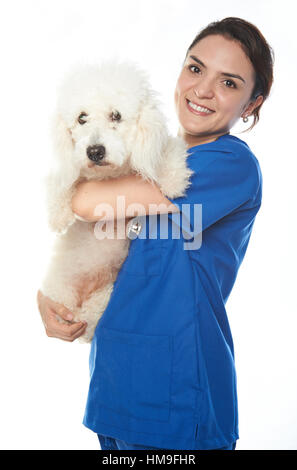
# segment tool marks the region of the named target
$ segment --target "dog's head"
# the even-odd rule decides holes
[[[56,146],[57,163],[63,172],[68,172],[68,177],[72,174],[73,182],[78,176],[95,177],[107,177],[120,172],[119,168],[129,167],[134,171],[151,180],[155,181],[163,150],[167,143],[168,135],[165,118],[159,108],[159,102],[155,93],[151,88],[146,73],[130,62],[121,63],[108,61],[103,63],[99,66],[77,66],[68,75],[60,87],[58,95],[57,108],[54,118],[53,135]]]

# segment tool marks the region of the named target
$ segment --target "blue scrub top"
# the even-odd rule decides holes
[[[109,303],[97,326],[91,347],[90,360],[90,384],[84,420],[85,426],[98,433],[136,444],[171,449],[212,449],[227,446],[238,439],[238,411],[233,342],[225,306],[247,248],[255,218],[261,204],[262,192],[262,176],[258,161],[245,141],[226,133],[215,141],[189,148],[188,165],[194,172],[185,196],[171,201],[180,208],[181,213],[138,218],[142,225],[139,235],[131,242],[129,253],[117,277]]]

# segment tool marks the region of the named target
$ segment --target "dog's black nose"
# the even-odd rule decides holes
[[[87,149],[87,155],[90,160],[98,164],[99,164],[102,159],[104,158],[105,154],[105,147],[101,145],[96,145],[92,146],[89,146]]]

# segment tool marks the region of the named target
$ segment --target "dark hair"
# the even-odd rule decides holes
[[[253,128],[259,120],[259,112],[262,105],[269,95],[273,80],[274,51],[256,26],[242,19],[235,17],[228,17],[222,20],[213,22],[199,32],[187,50],[186,58],[191,49],[201,40],[207,36],[220,34],[227,39],[239,41],[245,53],[250,60],[255,70],[255,84],[250,98],[253,102],[259,95],[263,95],[263,103],[254,109],[253,114],[254,120],[250,128],[246,129],[244,132]]]

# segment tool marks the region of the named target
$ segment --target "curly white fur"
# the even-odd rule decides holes
[[[164,115],[160,111],[156,93],[151,89],[146,73],[132,63],[108,61],[100,65],[78,66],[72,69],[60,87],[52,131],[55,149],[55,167],[46,179],[49,223],[51,229],[57,233],[54,249],[41,289],[43,294],[64,305],[73,312],[75,320],[85,320],[89,323],[86,332],[79,340],[88,343],[92,338],[96,324],[107,306],[116,276],[128,253],[130,240],[117,238],[100,240],[95,237],[93,229],[94,224],[84,222],[74,215],[71,209],[71,202],[75,183],[80,179],[104,179],[137,172],[144,178],[159,185],[164,195],[174,198],[183,195],[190,182],[191,170],[186,166],[187,151],[186,146],[182,139],[169,136]],[[80,306],[77,286],[81,279],[94,279],[104,277],[103,287],[94,292]],[[97,145],[105,147],[104,165],[91,162],[87,154],[88,148]],[[112,113],[120,113],[121,117],[119,121],[111,119]],[[78,119],[82,112],[85,124],[80,124]]]

